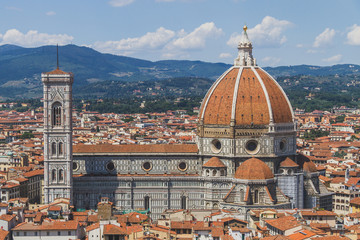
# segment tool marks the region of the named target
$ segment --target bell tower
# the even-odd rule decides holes
[[[45,167],[44,172],[44,203],[47,204],[52,202],[58,197],[69,198],[71,203],[72,203],[72,122],[72,94],[73,74],[60,70],[58,66],[57,69],[50,72],[44,73],[41,74],[43,85],[44,117],[44,163]]]

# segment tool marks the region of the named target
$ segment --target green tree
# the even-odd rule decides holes
[[[337,116],[336,119],[336,123],[343,123],[345,118],[345,115],[339,115],[341,116]]]
[[[34,135],[30,132],[26,132],[24,133],[19,137],[22,139],[27,139],[34,138]]]
[[[335,157],[342,158],[342,159],[347,155],[346,152],[342,151],[337,151],[339,152],[335,152],[333,156]]]
[[[304,137],[304,139],[310,140],[309,139],[315,140],[313,139],[320,137],[327,136],[329,135],[329,131],[325,131],[312,129],[311,128],[310,132],[305,132]]]

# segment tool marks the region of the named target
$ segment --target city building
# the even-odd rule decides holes
[[[319,207],[331,210],[332,204],[332,196],[318,179],[319,174],[314,163],[307,157],[296,154],[296,126],[291,105],[286,95],[280,86],[271,76],[258,66],[252,55],[252,44],[248,38],[245,25],[242,39],[238,46],[238,56],[231,67],[217,79],[206,95],[199,110],[199,120],[196,144],[162,144],[146,145],[78,144],[72,147],[71,140],[71,87],[74,76],[58,69],[41,75],[44,86],[44,120],[45,204],[60,196],[70,198],[76,209],[86,209],[97,208],[98,202],[104,197],[110,201],[118,211],[124,212],[133,210],[151,212],[152,219],[159,219],[165,209],[217,209],[238,211],[242,220],[247,220],[249,210],[260,208],[287,209],[292,207],[303,208]],[[274,232],[287,230],[277,230],[275,223],[267,222]],[[299,228],[290,226],[289,231],[295,231]]]

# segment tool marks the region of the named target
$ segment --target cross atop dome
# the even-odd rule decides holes
[[[234,62],[234,66],[256,66],[256,59],[253,58],[252,53],[252,44],[249,39],[247,33],[247,27],[248,26],[244,25],[243,30],[244,30],[240,41],[238,45],[238,55]]]

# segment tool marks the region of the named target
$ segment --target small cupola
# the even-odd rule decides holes
[[[207,162],[203,164],[202,169],[203,167],[203,176],[206,177],[217,177],[226,176],[226,172],[227,168],[225,164],[217,157],[211,157]]]

